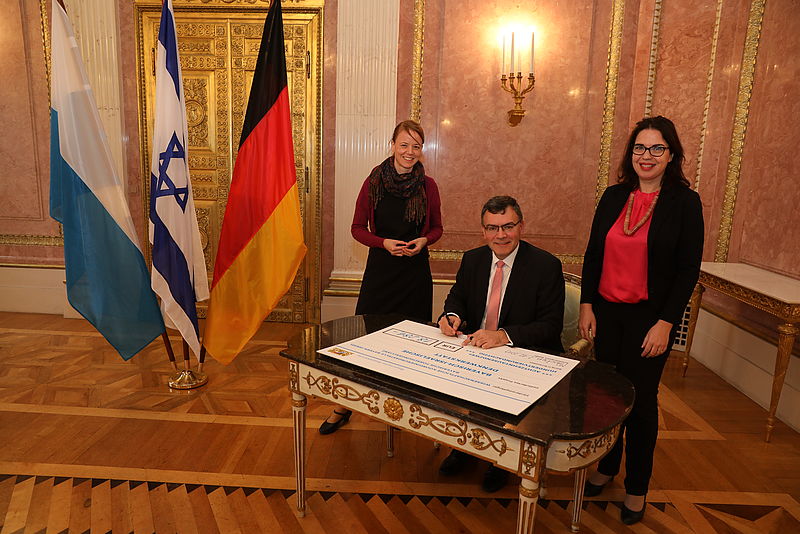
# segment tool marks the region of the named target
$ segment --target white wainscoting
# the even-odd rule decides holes
[[[699,315],[691,352],[692,357],[710,369],[765,409],[769,408],[775,362],[777,351],[776,346],[759,338],[706,311],[701,309]],[[794,429],[800,432],[800,363],[797,357],[791,356],[787,373],[777,411],[776,417]],[[692,372],[691,362],[687,373]],[[766,424],[766,413],[763,422]]]
[[[354,315],[357,298],[356,296],[337,296],[325,295],[322,300],[321,321],[327,321],[342,317]],[[444,301],[452,286],[452,283],[434,283],[433,290],[433,320],[443,311]],[[350,288],[357,288],[359,284],[353,284]]]
[[[16,267],[0,267],[0,311],[13,312],[38,313],[56,314],[71,318],[80,317],[69,304],[66,297],[65,276],[64,269]]]

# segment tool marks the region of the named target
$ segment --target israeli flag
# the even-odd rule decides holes
[[[123,186],[115,167],[72,27],[66,13],[57,0],[52,1],[50,215],[63,225],[67,297],[71,305],[97,329],[126,361],[164,332],[164,326],[127,202]]]
[[[175,22],[171,0],[164,0],[159,30],[156,69],[156,99],[153,141],[152,145],[149,238],[152,245],[152,287],[161,299],[161,307],[166,325],[177,329],[197,356],[200,352],[200,346],[196,302],[208,299],[209,293],[203,250],[195,211],[189,174],[187,149],[188,139],[182,76],[178,53]]]

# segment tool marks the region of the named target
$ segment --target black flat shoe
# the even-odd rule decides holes
[[[488,493],[493,493],[498,491],[506,485],[508,478],[508,472],[494,466],[490,466],[484,476],[482,483],[482,489]]]
[[[461,472],[469,460],[470,456],[467,454],[455,449],[450,452],[450,453],[442,462],[439,469],[440,474],[447,476],[452,476]]]
[[[324,421],[319,428],[319,433],[323,435],[331,434],[338,430],[342,426],[348,422],[352,412],[348,410],[346,413],[341,413],[335,410],[334,409],[334,413],[340,416],[339,420],[335,422]]]
[[[595,497],[601,494],[604,489],[606,485],[612,482],[614,477],[612,477],[605,483],[600,485],[596,485],[588,481],[585,482],[584,489],[583,493],[584,497]]]
[[[626,525],[631,525],[640,522],[643,518],[645,512],[646,502],[645,502],[641,510],[637,511],[633,511],[626,507],[624,503],[622,503],[621,510],[621,521]]]

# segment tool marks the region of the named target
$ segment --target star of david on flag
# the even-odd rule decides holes
[[[187,154],[187,142],[188,138],[184,96],[172,0],[164,0],[159,30],[156,64],[156,100],[151,165],[150,216],[149,233],[152,248],[153,266],[151,276],[152,287],[161,300],[161,308],[167,327],[177,328],[195,355],[199,355],[200,349],[196,302],[206,300],[209,294],[205,262],[192,194]]]
[[[174,131],[172,137],[165,151],[159,154],[158,176],[153,195],[156,199],[167,196],[173,196],[183,212],[187,205],[189,188],[187,184],[182,187],[176,187],[168,172],[173,159],[179,160],[176,164],[176,171],[183,177],[187,176],[187,166],[184,148],[177,136]]]

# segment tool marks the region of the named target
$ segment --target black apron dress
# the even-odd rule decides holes
[[[398,313],[423,322],[430,322],[432,318],[432,280],[427,246],[416,256],[392,256],[385,248],[371,247],[369,252],[355,314],[381,314]],[[372,232],[383,238],[408,241],[418,238],[424,223],[417,224],[404,220],[406,200],[386,192],[378,203],[374,214],[375,228]]]

